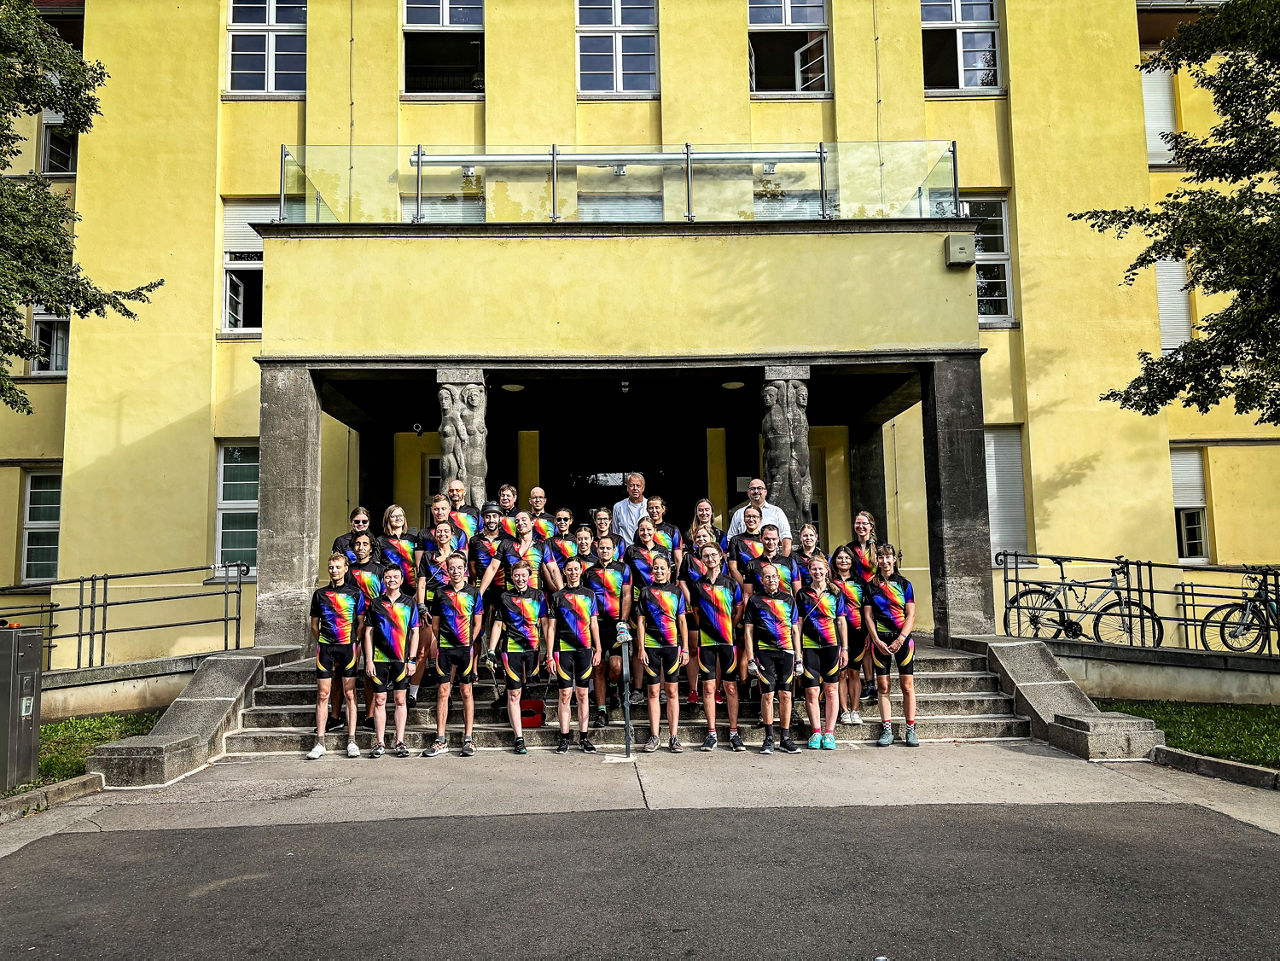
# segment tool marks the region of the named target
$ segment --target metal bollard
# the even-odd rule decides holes
[[[37,628],[0,628],[0,706],[5,712],[5,723],[0,729],[0,781],[4,790],[10,790],[22,784],[34,782],[38,776],[40,703],[42,656],[42,633]]]

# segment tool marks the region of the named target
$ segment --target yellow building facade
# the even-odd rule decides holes
[[[0,416],[0,579],[45,598],[47,579],[250,560],[256,569],[258,633],[296,640],[307,595],[352,506],[402,503],[417,527],[441,478],[438,387],[460,371],[488,387],[488,488],[541,485],[581,514],[626,470],[645,470],[683,528],[704,493],[725,525],[762,460],[760,387],[778,377],[806,384],[814,516],[828,549],[849,539],[853,512],[869,507],[917,586],[920,625],[942,635],[989,628],[1001,577],[990,559],[995,549],[1224,563],[1272,560],[1280,510],[1256,495],[1280,483],[1280,434],[1224,410],[1139,417],[1096,398],[1134,375],[1136,359],[1215,307],[1144,276],[1128,288],[1118,282],[1137,248],[1067,220],[1072,211],[1157,201],[1180,179],[1151,146],[1152,125],[1207,130],[1211,106],[1182,76],[1149,86],[1133,65],[1190,10],[1129,0],[955,2],[943,0],[205,0],[176,5],[88,0],[44,5],[50,20],[110,70],[95,128],[68,148],[53,117],[31,118],[29,154],[10,173],[42,168],[74,198],[77,259],[100,286],[166,280],[137,320],[32,317],[33,335],[62,352],[22,377],[37,413]],[[209,640],[196,632],[128,636],[106,652],[108,662],[197,650]]]

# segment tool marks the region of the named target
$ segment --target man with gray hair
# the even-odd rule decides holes
[[[781,554],[790,556],[792,542],[792,534],[788,519],[782,509],[767,502],[768,488],[762,479],[757,478],[750,480],[747,491],[749,504],[760,510],[762,517],[762,525],[775,525],[778,529]],[[743,516],[745,505],[734,512],[726,534],[730,538],[745,531]]]
[[[639,472],[630,472],[625,479],[628,496],[613,505],[611,532],[622,542],[623,550],[634,542],[636,526],[642,518],[647,517],[647,503],[644,496],[645,486],[644,476]]]

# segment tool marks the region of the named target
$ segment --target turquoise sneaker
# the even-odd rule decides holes
[[[880,747],[884,747],[891,746],[894,741],[894,734],[891,724],[886,723],[882,725],[882,732],[876,743]]]
[[[822,745],[823,735],[819,732],[815,731],[808,740],[808,748],[812,750],[818,750]]]
[[[916,733],[914,724],[906,725],[905,734],[905,742],[908,747],[917,747],[921,744]]]
[[[836,750],[836,741],[833,733],[825,733],[821,739],[821,749],[826,750]]]

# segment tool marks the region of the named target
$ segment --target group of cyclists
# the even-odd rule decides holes
[[[462,757],[474,756],[475,680],[482,664],[502,689],[516,754],[527,754],[520,706],[527,687],[543,681],[558,687],[559,754],[568,752],[575,705],[580,751],[597,753],[589,731],[607,726],[622,697],[647,706],[650,735],[642,750],[658,751],[664,707],[669,751],[681,753],[679,672],[688,672],[688,705],[702,705],[708,728],[701,750],[717,749],[717,709],[726,708],[730,749],[746,751],[738,725],[740,702],[758,697],[765,731],[759,753],[801,751],[792,732],[794,691],[799,690],[807,713],[810,750],[835,750],[835,724],[861,724],[860,701],[876,697],[882,726],[878,746],[892,745],[890,670],[896,661],[903,698],[904,743],[919,746],[915,729],[913,588],[898,570],[894,545],[877,541],[874,519],[866,510],[855,515],[853,541],[824,554],[814,525],[805,524],[795,544],[784,512],[768,503],[765,482],[753,479],[726,532],[715,526],[711,500],[700,499],[686,531],[666,519],[667,505],[660,496],[646,496],[642,473],[626,477],[627,496],[576,526],[571,510],[546,511],[546,493],[535,486],[521,508],[515,486],[502,485],[496,502],[468,506],[462,481],[453,481],[430,503],[431,523],[421,531],[410,528],[401,505],[387,507],[377,535],[365,507],[350,512],[350,531],[336,538],[327,565],[330,582],[313,593],[309,622],[317,645],[316,741],[307,758],[323,757],[325,730],[346,726],[348,757],[358,757],[357,725],[374,730],[373,758],[386,754],[387,696],[393,704],[394,753],[407,758],[406,719],[428,677],[436,686],[435,741],[420,753],[427,758],[448,753],[447,722],[455,690],[462,701]],[[623,690],[623,644],[631,640],[631,691]],[[356,681],[364,674],[365,718],[357,717]],[[333,678],[339,678],[341,698],[332,695]]]

